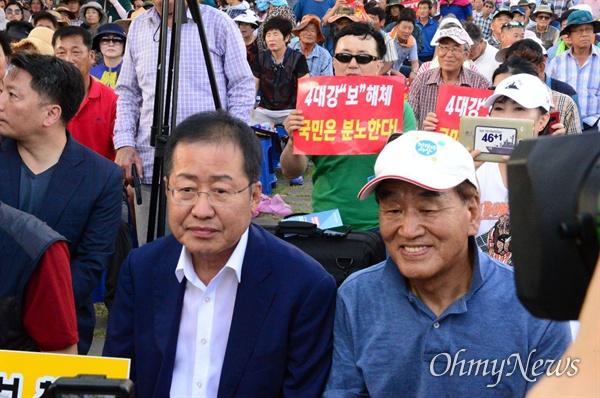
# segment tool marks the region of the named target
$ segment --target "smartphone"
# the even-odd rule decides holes
[[[476,117],[465,117],[460,118],[459,138],[458,141],[466,147],[472,150],[480,150],[481,154],[474,159],[477,161],[504,162],[503,156],[510,156],[516,145],[522,140],[534,137],[534,120],[504,118]]]
[[[135,193],[136,201],[139,206],[140,204],[141,206],[142,202],[141,183],[137,168],[135,164],[132,164],[132,173],[133,185]]]
[[[560,122],[560,112],[557,110],[553,111],[552,110],[549,114],[550,118],[549,119],[549,128],[550,126],[549,134],[552,134],[552,130],[551,127],[556,124]]]

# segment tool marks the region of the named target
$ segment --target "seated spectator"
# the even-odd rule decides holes
[[[246,12],[235,17],[234,20],[239,28],[246,47],[246,54],[249,65],[251,66],[258,55],[259,50],[258,49],[257,39],[255,32],[259,25],[258,19],[254,12],[248,9]]]
[[[516,41],[524,39],[524,35],[525,31],[523,23],[521,22],[510,21],[505,23],[501,28],[500,42],[501,48],[507,48]]]
[[[34,27],[46,27],[54,31],[58,30],[59,24],[57,17],[52,13],[48,11],[44,11],[34,14],[33,19],[32,17]],[[62,17],[58,14],[60,18],[62,23]]]
[[[435,47],[430,44],[440,24],[429,15],[432,8],[432,4],[430,0],[420,0],[418,4],[418,13],[419,17],[416,21],[416,25],[421,29],[423,36],[424,47],[418,54],[420,62],[424,62],[431,61],[434,55],[434,51]]]
[[[92,37],[97,33],[99,27],[103,25],[108,22],[106,14],[101,5],[94,1],[90,1],[82,6],[79,12],[79,18],[82,22],[80,26],[85,29],[89,31]]]
[[[417,77],[419,66],[418,53],[416,41],[412,34],[415,24],[415,20],[401,14],[399,21],[390,33],[390,37],[394,40],[394,44],[399,58],[394,63],[392,67],[393,70],[399,72],[411,80]],[[408,62],[410,66],[405,65]]]
[[[30,33],[28,37],[12,45],[13,51],[15,53],[19,52],[36,53],[46,55],[54,55],[54,50],[52,46],[52,37],[54,32],[50,29],[46,27],[36,27]]]
[[[486,78],[462,65],[468,58],[472,41],[467,33],[461,28],[452,27],[440,30],[439,35],[434,42],[437,47],[437,54],[440,59],[440,67],[418,74],[411,84],[408,100],[415,114],[419,129],[434,131],[437,123],[435,112],[439,88],[439,85],[443,84],[479,88],[486,88],[490,86]],[[424,124],[427,116],[434,122],[428,125]]]
[[[281,17],[275,17],[264,23],[264,38],[269,50],[261,51],[252,66],[257,95],[260,91],[261,98],[258,107],[254,110],[251,122],[252,125],[266,123],[275,125],[283,122],[292,109],[296,108],[296,95],[298,84],[298,79],[309,75],[305,57],[301,52],[286,48],[291,36],[292,26],[289,20]]]
[[[597,132],[600,118],[600,73],[600,48],[592,43],[593,34],[600,31],[600,22],[592,19],[591,13],[582,10],[578,10],[569,15],[566,26],[560,33],[569,37],[573,43],[571,48],[553,59],[547,70],[548,75],[573,87],[577,91],[583,124],[583,132]]]
[[[126,33],[122,27],[114,23],[110,23],[101,26],[93,40],[92,49],[97,53],[102,54],[103,62],[91,68],[90,74],[97,79],[103,84],[113,89],[116,85],[121,68],[126,44]]]
[[[465,23],[464,27],[474,44],[471,46],[469,58],[477,68],[479,73],[483,76],[490,82],[492,81],[492,76],[495,70],[500,64],[495,58],[498,50],[487,43],[487,41],[482,37],[482,33],[478,26],[473,23]]]
[[[78,26],[80,26],[84,19],[83,17],[80,17],[80,10],[82,6],[85,2],[85,0],[67,0],[67,6],[69,10],[69,11],[76,17],[71,19],[71,25]]]
[[[69,7],[64,3],[59,3],[56,8],[56,11],[59,12],[62,17],[63,21],[69,24],[69,25],[73,24],[74,21],[77,21],[77,15],[70,11]]]
[[[390,32],[393,28],[399,19],[401,10],[405,8],[401,3],[400,0],[388,0],[385,8],[386,16],[384,28],[385,32]]]
[[[358,197],[362,200],[375,195],[378,203],[380,231],[389,253],[388,260],[350,275],[338,290],[334,328],[333,362],[323,398],[352,397],[483,397],[492,395],[523,397],[545,371],[563,352],[571,341],[570,324],[534,318],[523,306],[517,297],[513,270],[479,251],[474,240],[480,221],[480,192],[472,158],[462,145],[446,135],[432,132],[413,131],[404,134],[384,147],[377,159],[374,177],[359,192]],[[523,374],[512,368],[516,360],[523,363]],[[502,367],[509,360],[512,366]],[[496,373],[492,376],[491,363]]]
[[[438,29],[434,35],[432,42],[435,42],[439,36],[439,32],[444,29],[453,28],[463,29],[462,24],[455,18],[451,16],[447,16],[442,19],[439,23]],[[432,60],[422,63],[418,71],[418,74],[422,73],[431,69],[439,68],[440,63],[437,54],[437,48],[435,45],[434,56]],[[464,67],[468,68],[477,73],[479,73],[478,69],[471,60],[467,59],[463,64]]]
[[[29,4],[29,8],[31,15],[29,19],[29,22],[33,23],[33,16],[37,13],[44,11],[46,9],[45,5],[42,0],[30,0]]]
[[[372,176],[376,155],[354,155],[352,156],[310,156],[315,168],[313,175],[312,207],[315,212],[335,209],[339,209],[343,222],[359,230],[372,230],[378,228],[378,212],[376,203],[373,199],[361,202],[356,199],[356,193],[361,185]],[[364,23],[353,23],[346,27],[336,36],[333,66],[336,76],[376,76],[381,68],[382,59],[386,49],[383,37],[369,25]],[[284,176],[290,180],[303,174],[308,165],[309,156],[293,154],[293,141],[292,132],[304,126],[304,117],[300,111],[294,109],[284,123],[285,128],[291,138],[281,154],[281,165]],[[410,105],[405,101],[401,131],[407,131],[416,128],[415,119]],[[358,63],[358,58],[347,56],[363,54],[371,57],[370,61]]]
[[[492,0],[485,0],[482,13],[480,16],[475,16],[473,23],[478,26],[481,30],[483,34],[483,39],[488,40],[492,34],[491,26],[492,18],[493,20],[492,14],[495,9],[495,2]]]
[[[10,1],[6,6],[4,11],[6,16],[6,20],[9,22],[14,21],[25,21],[24,14],[25,11],[23,7],[20,2],[14,1]]]
[[[0,247],[2,247],[2,257],[0,261],[0,320],[0,349],[24,351],[41,351],[68,354],[77,354],[77,323],[71,278],[69,255],[66,239],[35,217],[0,202]]]
[[[558,123],[551,127],[548,124],[552,98],[548,87],[538,78],[535,66],[527,61],[520,59],[514,58],[499,67],[494,77],[495,92],[486,103],[486,107],[491,106],[490,117],[528,119],[534,120],[534,136],[543,135],[561,135],[565,134],[564,124]],[[510,249],[511,236],[510,231],[508,196],[507,171],[506,163],[485,162],[477,169],[477,173],[481,194],[481,222],[476,240],[482,251],[488,254],[493,258],[506,264],[512,265],[512,253]],[[496,209],[495,213],[490,209]],[[509,87],[512,82],[513,86]]]
[[[555,15],[549,5],[541,5],[533,12],[532,17],[536,22],[536,25],[527,29],[534,33],[537,37],[541,39],[545,48],[548,49],[557,43],[560,35],[558,29],[550,25],[550,23],[553,19]]]
[[[560,120],[565,126],[566,134],[581,134],[581,121],[578,110],[578,97],[576,91],[568,84],[552,78],[545,73],[546,63],[545,49],[538,38],[518,41],[506,49],[501,50],[496,56],[496,60],[502,62],[516,58],[521,58],[532,63],[536,66],[539,78],[551,89],[554,108],[560,112]],[[513,72],[514,74],[527,72]]]
[[[354,7],[336,5],[336,7],[330,9],[324,17],[323,22],[325,42],[323,44],[324,48],[328,50],[333,57],[334,54],[334,47],[333,45],[334,39],[338,32],[347,26],[354,22],[359,22],[359,20],[356,16]]]
[[[305,15],[300,24],[291,32],[300,39],[288,47],[294,50],[300,51],[306,59],[310,76],[314,77],[319,76],[329,76],[333,75],[332,62],[331,54],[317,43],[324,42],[324,37],[322,33],[320,18],[314,15]]]
[[[375,5],[367,9],[367,12],[372,21],[372,25],[375,30],[380,32],[384,38],[386,49],[386,53],[383,59],[382,58],[383,64],[379,74],[381,75],[385,75],[389,74],[394,63],[398,60],[398,56],[394,41],[387,32],[386,33],[383,29],[385,21],[385,11],[377,5]]]
[[[296,19],[293,10],[288,5],[287,0],[257,0],[257,9],[265,10],[266,14],[262,20],[262,22],[258,29],[257,36],[259,51],[268,50],[267,46],[264,40],[263,27],[268,20],[274,17],[281,17],[287,19],[291,22],[293,28],[296,24]]]
[[[508,9],[502,8],[495,12],[492,16],[492,20],[490,26],[492,33],[488,39],[488,43],[497,49],[500,50],[502,47],[500,39],[501,38],[502,28],[504,24],[512,20],[512,13]]]

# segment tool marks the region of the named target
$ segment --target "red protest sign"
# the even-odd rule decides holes
[[[402,130],[404,94],[404,77],[376,76],[351,77],[329,76],[302,79],[298,80],[297,109],[303,110],[304,126],[293,133],[294,147],[294,154],[319,155],[333,155],[378,154],[385,144],[390,134]]]
[[[411,8],[415,10],[415,11],[418,10],[418,4],[420,0],[414,0],[410,1],[403,1],[402,4],[405,8]]]
[[[464,87],[442,84],[439,88],[438,97],[436,105],[436,114],[438,121],[437,130],[449,136],[458,141],[460,120],[462,116],[482,117],[489,115],[489,109],[483,106],[484,102],[493,94],[493,90]]]

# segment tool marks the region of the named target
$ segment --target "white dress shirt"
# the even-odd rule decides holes
[[[175,360],[170,393],[170,397],[217,397],[221,373],[231,325],[238,284],[241,282],[242,267],[248,239],[248,228],[240,239],[234,251],[226,264],[206,287],[194,271],[190,252],[183,246],[175,274],[180,283],[184,277],[187,281],[180,322]]]

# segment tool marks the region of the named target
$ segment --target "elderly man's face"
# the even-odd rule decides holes
[[[573,47],[580,48],[586,48],[591,46],[594,34],[593,24],[585,24],[581,25],[571,26],[568,36],[571,39]]]
[[[309,23],[306,27],[299,32],[299,38],[302,43],[306,45],[311,45],[315,44],[318,36],[318,29],[316,25],[312,23]]]
[[[513,19],[506,14],[502,14],[493,19],[490,26],[492,31],[499,37],[499,36],[501,32],[502,25],[512,20]]]
[[[189,205],[176,203],[171,190],[167,191],[168,211],[168,223],[173,236],[191,252],[194,262],[204,260],[223,266],[232,254],[241,236],[249,226],[252,214],[258,205],[261,195],[261,182],[252,183],[243,172],[243,156],[239,148],[230,142],[213,143],[197,142],[193,143],[179,143],[173,154],[173,169],[165,180],[168,189],[183,188],[193,191],[201,191],[194,204]],[[230,191],[239,192],[231,197],[227,205],[215,206],[216,198],[205,193],[212,191],[211,195],[216,196],[216,191]]]
[[[464,62],[468,59],[469,53],[466,49],[465,45],[462,45],[449,38],[443,38],[439,43],[437,50],[437,54],[442,72],[453,72],[459,70],[462,66]]]
[[[502,48],[508,47],[517,41],[524,39],[524,33],[525,31],[523,27],[516,27],[518,28],[503,29],[500,38]]]
[[[552,15],[544,13],[540,13],[536,16],[535,20],[538,27],[543,28],[547,28],[549,25],[552,19]]]
[[[468,244],[468,237],[477,234],[479,226],[479,201],[472,197],[467,203],[463,202],[455,190],[440,192],[430,191],[404,181],[394,180],[386,180],[376,189],[379,200],[379,217],[381,234],[391,257],[397,265],[400,271],[406,278],[423,282],[441,280],[469,261]]]
[[[335,49],[335,54],[341,53],[345,53],[354,55],[359,54],[365,54],[377,57],[377,43],[373,37],[369,36],[362,38],[358,36],[347,35],[340,38]],[[366,64],[358,64],[356,58],[352,58],[349,63],[343,63],[334,58],[333,61],[333,66],[336,76],[349,76],[353,75],[364,76],[376,76],[381,68],[382,60],[373,60]]]
[[[62,37],[57,39],[54,46],[55,55],[59,58],[71,63],[76,66],[84,77],[89,75],[90,70],[93,64],[95,58],[94,51],[91,51],[85,44],[81,36],[70,36],[68,37]]]

